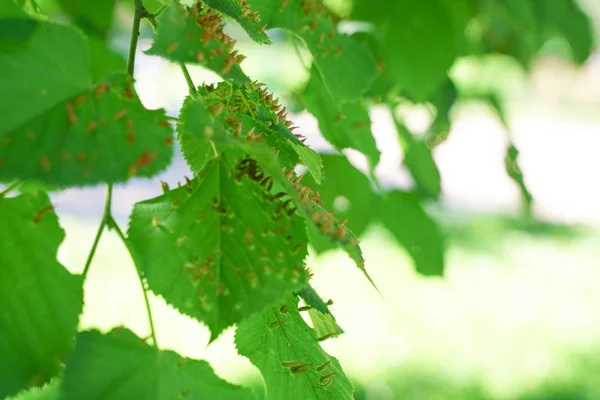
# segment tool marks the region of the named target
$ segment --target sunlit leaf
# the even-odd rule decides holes
[[[172,154],[172,130],[165,116],[164,110],[147,110],[136,96],[131,78],[123,76],[99,84],[95,88],[70,98],[15,129],[0,136],[0,179],[6,180],[19,179],[30,179],[61,186],[79,186],[103,182],[121,182],[133,177],[151,176],[165,168],[169,164]]]
[[[286,292],[301,289],[307,278],[303,260],[306,254],[306,235],[303,220],[294,213],[293,203],[270,189],[273,183],[271,178],[257,167],[254,161],[244,157],[242,152],[232,149],[222,153],[218,159],[210,161],[195,179],[181,188],[172,190],[159,197],[139,203],[135,206],[130,225],[129,236],[136,253],[136,260],[148,281],[149,287],[180,311],[208,324],[213,340],[227,327],[244,319],[284,296]]]
[[[412,258],[418,273],[425,275],[442,275],[444,271],[445,245],[445,240],[437,223],[423,210],[418,196],[413,193],[397,191],[393,191],[386,194],[378,212],[382,223],[393,235],[401,246],[405,248]]]
[[[61,392],[63,400],[110,400],[133,399],[158,400],[190,398],[194,399],[237,400],[256,399],[249,389],[233,385],[218,377],[206,361],[185,358],[172,351],[158,351],[147,344],[132,332],[124,328],[117,328],[104,335],[97,331],[87,331],[78,335],[75,348],[66,361],[66,369]]]
[[[203,6],[202,2],[195,3],[193,7],[185,7],[177,1],[172,0],[166,10],[157,18],[158,26],[152,47],[145,53],[153,55],[158,55],[176,62],[196,63],[206,67],[223,76],[241,82],[250,81],[240,68],[239,64],[245,57],[232,50],[235,41],[223,32],[223,22],[221,16],[216,12]]]
[[[313,325],[313,328],[317,337],[321,341],[336,337],[344,333],[344,331],[337,323],[332,313],[324,314],[313,308],[308,311],[309,316]]]
[[[353,399],[353,387],[343,371],[337,359],[326,353],[320,346],[315,332],[304,321],[297,310],[297,298],[290,296],[284,303],[268,309],[261,315],[256,315],[238,326],[235,337],[235,343],[240,354],[249,358],[251,362],[259,368],[266,382],[267,400],[272,399],[306,400],[311,399]]]
[[[203,0],[209,6],[236,20],[244,29],[253,40],[262,44],[270,44],[271,42],[267,35],[264,32],[259,14],[252,10],[248,5],[248,1],[232,0]]]
[[[45,384],[60,371],[62,359],[70,349],[82,308],[83,294],[81,278],[70,274],[56,259],[57,250],[65,236],[47,196],[42,192],[23,194],[15,198],[0,198],[0,277],[0,387],[0,398],[16,394],[20,390]]]

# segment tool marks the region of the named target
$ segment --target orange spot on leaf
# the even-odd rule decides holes
[[[78,121],[77,114],[76,116],[75,110],[72,104],[67,102],[65,105],[67,113],[68,118],[70,122],[72,125],[76,125]]]

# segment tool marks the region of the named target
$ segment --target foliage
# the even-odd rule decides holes
[[[338,361],[323,350],[319,342],[343,334],[328,305],[309,283],[312,273],[305,262],[309,243],[319,253],[336,247],[344,250],[369,280],[358,239],[374,221],[383,224],[412,257],[416,270],[425,275],[443,275],[447,239],[445,229],[427,212],[428,203],[438,201],[443,187],[432,150],[449,135],[451,107],[465,96],[489,103],[506,125],[502,106],[494,92],[459,93],[448,72],[459,57],[501,53],[527,66],[549,39],[559,37],[570,45],[574,62],[583,63],[591,53],[592,37],[589,20],[573,0],[447,0],[413,1],[355,0],[350,15],[337,15],[319,0],[208,0],[202,1],[132,0],[133,29],[127,62],[109,46],[117,1],[54,0],[57,15],[46,15],[34,0],[5,0],[0,3],[0,180],[8,186],[0,198],[0,398],[31,389],[22,398],[172,399],[179,398],[243,399],[256,397],[250,389],[232,385],[215,375],[208,363],[158,349],[147,292],[152,291],[181,312],[207,325],[213,341],[226,328],[235,325],[237,350],[261,370],[269,399],[351,399],[354,389]],[[366,155],[369,173],[365,175],[340,154],[318,154],[304,144],[280,100],[245,73],[236,43],[224,30],[225,19],[239,25],[257,45],[271,45],[270,29],[284,29],[292,46],[305,48],[312,57],[308,81],[298,92],[286,94],[316,117],[322,134],[337,150],[353,149]],[[143,339],[121,326],[107,333],[77,330],[83,302],[83,286],[101,236],[106,229],[115,231],[132,255],[146,301],[151,337]],[[105,211],[82,274],[69,273],[55,258],[64,234],[46,191],[98,184],[108,184]],[[180,64],[190,90],[177,117],[145,107],[136,93],[133,71],[140,25],[145,19],[155,31],[154,42],[146,52]],[[151,178],[169,166],[175,139],[171,119],[176,127],[176,139],[194,176],[172,189],[163,183],[164,195],[135,204],[126,236],[111,215],[112,185],[138,177]],[[416,183],[412,189],[384,191],[373,173],[381,155],[371,131],[370,107],[374,103],[388,108],[394,120],[407,169]],[[406,102],[425,104],[434,112],[434,120],[423,136],[413,134],[395,110]],[[519,166],[519,149],[507,138],[506,171],[523,193],[524,215],[530,217],[533,200]],[[194,85],[184,64],[197,64],[222,76],[218,85]],[[349,35],[344,33],[345,20],[362,21],[366,27]],[[306,310],[313,327],[300,315]],[[297,165],[305,165],[307,172],[300,175]]]

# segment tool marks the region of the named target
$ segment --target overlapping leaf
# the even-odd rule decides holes
[[[351,100],[340,104],[336,103],[324,86],[321,76],[313,66],[310,79],[302,96],[306,108],[318,119],[320,131],[325,138],[338,149],[353,148],[363,153],[369,161],[371,168],[375,167],[379,161],[380,153],[371,132],[371,124],[368,106],[364,100]]]
[[[152,47],[145,53],[153,55],[158,55],[173,61],[200,64],[227,78],[241,82],[250,81],[238,65],[245,57],[232,49],[236,42],[223,32],[223,22],[221,16],[216,12],[203,6],[203,2],[197,2],[191,7],[185,7],[177,1],[172,0],[166,10],[157,18],[158,26]]]
[[[31,179],[61,186],[78,186],[103,182],[122,182],[131,177],[150,176],[165,168],[170,161],[172,153],[172,131],[163,110],[146,110],[135,94],[131,78],[123,76],[110,81],[101,83],[93,89],[69,98],[17,128],[0,136],[0,179],[6,180],[19,179]]]
[[[316,181],[320,183],[322,164],[319,155],[302,143],[291,131],[291,121],[286,119],[287,112],[272,95],[256,83],[240,85],[223,82],[216,87],[206,86],[199,88],[199,97],[187,97],[181,112],[178,129],[183,153],[193,169],[199,169],[211,153],[210,144],[205,140],[220,135],[242,137],[247,140],[262,142],[278,152],[278,159],[281,166],[292,168],[299,162],[305,165]]]
[[[56,253],[64,235],[47,196],[40,191],[13,198],[0,198],[0,385],[0,397],[9,396],[31,386],[40,386],[48,381],[60,371],[62,359],[70,349],[78,322],[78,316],[82,310],[83,294],[81,278],[70,274],[56,259]]]
[[[249,389],[233,385],[219,378],[207,362],[185,358],[172,351],[159,351],[147,345],[143,340],[127,329],[117,328],[105,335],[97,331],[87,331],[79,334],[75,348],[66,361],[66,370],[62,387],[61,400],[111,400],[138,399],[153,400],[189,399],[239,400],[256,399]]]
[[[378,210],[382,223],[394,236],[400,245],[404,247],[413,259],[417,272],[426,275],[442,275],[444,271],[445,247],[445,240],[437,223],[423,210],[418,196],[413,193],[397,191],[392,191],[386,195],[384,200]]]
[[[359,97],[367,90],[376,73],[375,61],[372,55],[366,47],[348,36],[337,32],[333,17],[329,13],[325,6],[318,1],[282,0],[247,0],[251,7],[259,13],[262,23],[267,24],[267,29],[274,28],[283,28],[293,33],[302,39],[311,53],[315,64],[327,88],[335,101],[338,102]]]
[[[272,191],[273,180],[255,165],[254,160],[244,157],[244,153],[231,148],[208,163],[195,179],[183,187],[169,191],[160,197],[139,203],[134,208],[129,231],[129,236],[136,253],[136,259],[151,289],[184,313],[207,323],[214,340],[223,329],[263,309],[267,305],[283,297],[285,293],[302,287],[307,279],[303,261],[306,254],[306,235],[303,220],[296,214],[292,201],[286,198],[285,193]]]
[[[236,20],[244,29],[253,40],[262,44],[270,44],[271,42],[267,35],[264,33],[264,29],[261,24],[260,15],[251,9],[247,0],[204,0],[205,3],[211,7]]]
[[[261,315],[254,316],[238,326],[235,337],[236,346],[240,354],[249,358],[251,362],[259,368],[265,380],[267,389],[267,399],[307,400],[312,399],[353,399],[353,388],[337,360],[325,352],[320,346],[314,331],[305,323],[298,310],[296,296],[289,296],[284,303],[268,309]]]

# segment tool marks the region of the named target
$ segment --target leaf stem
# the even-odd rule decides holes
[[[13,190],[17,188],[23,181],[22,180],[18,180],[11,184],[1,192],[0,193],[0,197],[4,197]]]
[[[134,14],[134,18],[132,28],[127,65],[127,73],[133,77],[134,72],[135,60],[141,20],[148,13],[143,4],[141,0],[134,0],[135,9]]]
[[[112,185],[110,183],[107,187],[107,191],[103,215],[91,249],[86,261],[82,274],[84,282],[86,278],[101,237],[104,230],[111,216],[112,189]]]
[[[109,221],[107,221],[109,228],[113,228],[127,249],[131,257],[135,267],[142,290],[144,298],[151,334],[154,346],[158,351],[158,344],[155,331],[152,313],[150,306],[147,290],[143,277],[135,261],[135,257],[129,242],[119,227],[114,218],[110,217]]]

